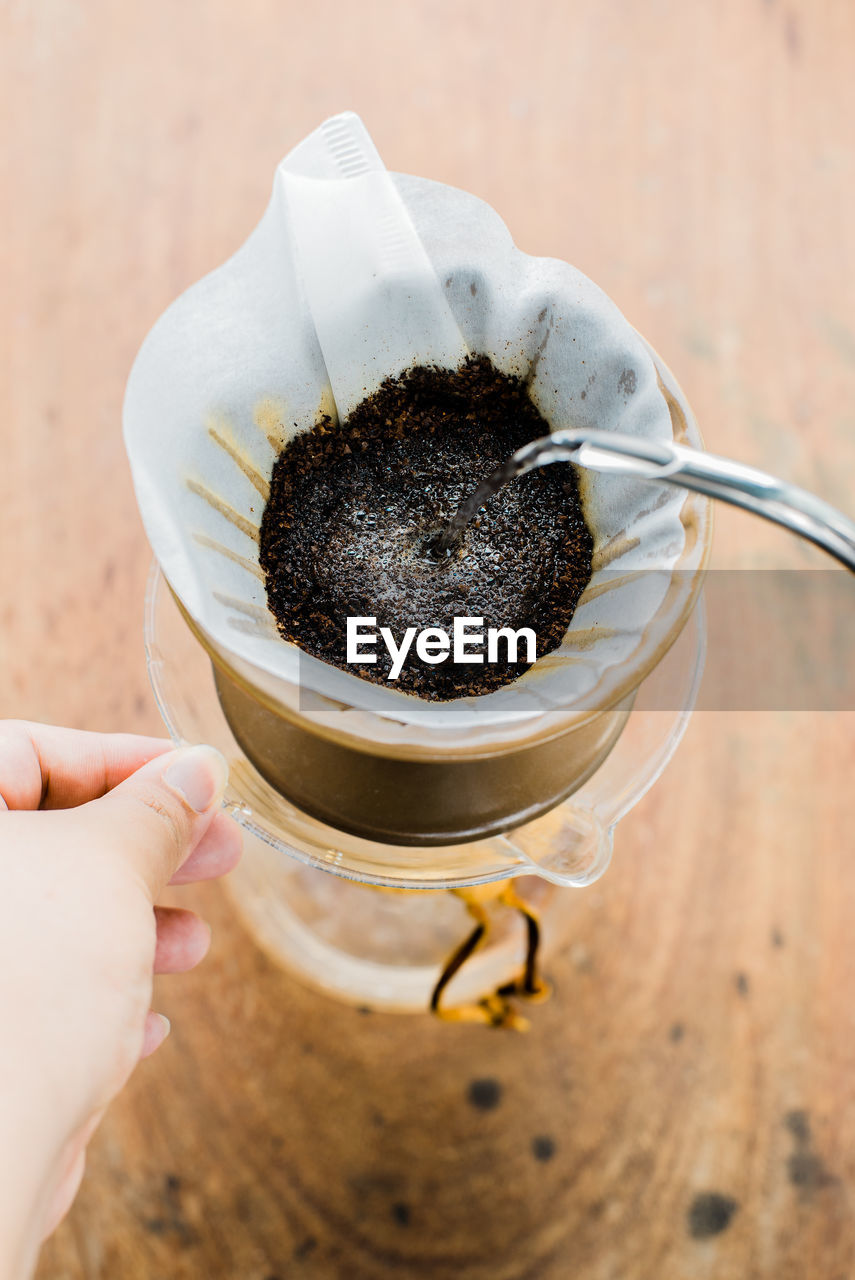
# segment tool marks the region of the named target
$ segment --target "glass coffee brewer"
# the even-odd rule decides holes
[[[514,998],[545,993],[533,961],[542,931],[546,948],[560,939],[568,886],[591,884],[609,864],[614,826],[658,777],[686,728],[703,666],[704,628],[699,593],[711,535],[709,481],[673,481],[682,449],[684,467],[702,443],[688,407],[669,370],[596,287],[566,264],[521,255],[493,210],[466,193],[423,180],[388,175],[359,121],[349,113],[326,122],[281,163],[268,212],[237,255],[173,303],[143,343],[128,383],[123,422],[137,496],[156,560],[147,598],[145,643],[157,701],[173,739],[218,745],[231,764],[227,803],[248,833],[243,863],[230,879],[233,899],[260,943],[281,962],[323,990],[360,1004],[521,1026]],[[582,501],[595,540],[591,578],[561,645],[510,685],[486,695],[435,703],[360,679],[302,652],[279,636],[267,604],[258,558],[259,527],[274,460],[293,432],[310,428],[320,414],[343,417],[385,379],[417,364],[454,368],[471,353],[487,354],[499,370],[521,377],[553,432],[609,433],[642,459],[579,472]]]

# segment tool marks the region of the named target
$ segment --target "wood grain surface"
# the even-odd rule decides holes
[[[119,433],[123,383],[140,340],[166,304],[240,245],[265,207],[276,161],[324,117],[348,106],[361,113],[389,167],[465,187],[493,203],[524,250],[571,260],[606,289],[679,376],[711,448],[781,472],[852,512],[855,468],[855,9],[845,0],[629,0],[295,3],[284,0],[7,0],[0,8],[0,434],[0,713],[107,730],[159,731],[141,654],[141,604],[148,557]],[[615,863],[600,884],[576,896],[567,948],[551,967],[556,990],[527,1037],[356,1011],[307,992],[261,955],[217,885],[184,893],[215,925],[212,955],[196,974],[160,981],[156,1003],[173,1021],[171,1041],[138,1071],[91,1146],[88,1173],[73,1213],[44,1249],[39,1280],[302,1280],[466,1277],[475,1280],[841,1280],[855,1274],[855,867],[853,855],[853,714],[699,713],[668,773],[618,830]],[[719,510],[714,564],[731,567],[820,567],[820,554],[748,517]]]

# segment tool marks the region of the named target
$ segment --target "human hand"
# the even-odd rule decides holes
[[[0,1202],[0,1277],[18,1280],[33,1268],[40,1244],[66,1213],[82,1180],[86,1145],[113,1097],[122,1089],[138,1060],[156,1049],[169,1031],[167,1020],[149,1011],[153,974],[188,971],[204,957],[210,942],[209,927],[189,911],[153,906],[164,886],[225,875],[240,859],[240,829],[219,807],[227,777],[227,762],[211,747],[172,749],[169,741],[125,735],[101,735],[18,721],[0,722]]]

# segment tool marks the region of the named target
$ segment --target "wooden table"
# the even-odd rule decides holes
[[[122,388],[140,338],[172,297],[237,248],[263,211],[277,159],[325,116],[348,106],[362,113],[389,167],[463,186],[493,203],[524,250],[569,259],[600,283],[678,373],[712,449],[776,469],[851,511],[855,453],[855,162],[853,155],[855,10],[843,0],[649,0],[547,0],[293,5],[269,0],[108,1],[5,5],[0,42],[2,132],[0,545],[0,705],[2,713],[108,730],[159,730],[143,666],[140,613],[148,556],[119,435]],[[308,993],[255,949],[218,885],[185,894],[215,925],[213,954],[197,974],[161,982],[156,1004],[173,1019],[172,1041],[138,1072],[92,1144],[87,1178],[72,1214],[43,1252],[40,1280],[384,1278],[739,1280],[844,1280],[855,1267],[855,865],[852,836],[853,714],[699,713],[668,773],[619,830],[613,869],[575,902],[572,938],[551,969],[557,992],[526,1037],[356,1011]],[[739,568],[825,565],[819,554],[743,515],[718,512],[715,564]]]

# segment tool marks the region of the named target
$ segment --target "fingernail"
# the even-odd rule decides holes
[[[182,750],[176,759],[169,765],[164,774],[164,781],[185,800],[190,807],[199,813],[205,812],[222,797],[228,777],[228,766],[224,757],[215,748],[203,745]]]
[[[158,1012],[157,1016],[163,1026],[163,1037],[164,1041],[171,1031],[171,1023],[168,1017]]]

